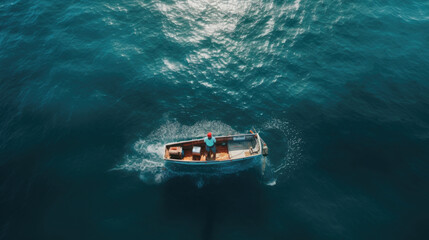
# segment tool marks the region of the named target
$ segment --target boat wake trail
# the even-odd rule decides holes
[[[261,163],[260,160],[251,161],[243,165],[207,166],[199,167],[191,166],[175,168],[171,167],[166,167],[163,159],[164,151],[164,146],[166,143],[204,137],[209,130],[215,135],[227,135],[236,134],[240,133],[228,125],[219,121],[201,121],[197,122],[193,125],[183,125],[178,122],[168,121],[147,136],[137,140],[131,147],[128,153],[124,156],[124,161],[112,170],[119,170],[137,173],[142,181],[148,184],[160,184],[174,177],[183,176],[189,176],[194,179],[197,187],[201,188],[209,179],[221,177],[230,174],[234,174],[254,167]],[[276,185],[278,178],[283,174],[287,175],[298,166],[302,157],[302,146],[303,142],[298,131],[290,123],[275,119],[264,124],[260,130],[262,136],[267,142],[268,146],[272,146],[270,149],[270,154],[264,162],[262,182],[270,186]]]

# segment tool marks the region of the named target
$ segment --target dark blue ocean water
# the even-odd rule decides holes
[[[0,239],[342,239],[429,239],[429,223],[429,2],[425,0],[348,1],[344,0],[243,0],[93,1],[1,0],[0,5]],[[245,132],[252,128],[259,132],[271,149],[264,173],[258,165],[248,168],[235,167],[202,171],[166,169],[162,161],[163,144],[205,135],[208,130],[217,135]]]

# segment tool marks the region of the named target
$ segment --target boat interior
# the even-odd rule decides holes
[[[238,159],[260,154],[261,152],[260,142],[257,134],[247,134],[243,135],[220,137],[216,137],[216,154],[215,158],[212,153],[207,154],[205,144],[202,139],[168,144],[165,148],[165,159],[187,161],[222,161]]]

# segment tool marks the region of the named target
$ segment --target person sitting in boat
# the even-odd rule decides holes
[[[205,141],[206,147],[207,157],[210,156],[210,152],[211,150],[214,156],[213,159],[217,158],[216,157],[216,146],[215,148],[216,139],[213,137],[211,132],[210,132],[206,135],[208,136],[204,138],[204,143]]]

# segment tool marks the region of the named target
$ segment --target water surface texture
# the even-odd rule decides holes
[[[2,0],[0,8],[0,239],[330,239],[429,239],[429,190],[429,2],[425,0],[367,0],[357,1],[335,0],[190,0],[146,1],[140,0],[92,1]],[[271,149],[264,172],[258,163],[249,166],[198,170],[186,169],[176,170],[166,169],[162,161],[163,145],[168,142],[204,136],[209,130],[216,135],[243,133],[252,128],[259,132]]]

